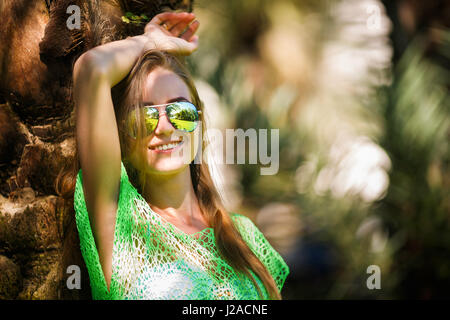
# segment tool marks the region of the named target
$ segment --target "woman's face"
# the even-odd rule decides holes
[[[168,175],[180,172],[188,167],[195,157],[194,146],[194,136],[197,136],[200,125],[191,133],[179,131],[172,126],[165,112],[165,106],[158,109],[160,113],[158,125],[150,136],[144,137],[140,148],[136,140],[130,139],[131,147],[131,152],[130,159],[134,167],[147,174],[156,175]],[[185,82],[177,75],[171,71],[157,66],[148,76],[144,84],[143,101],[151,105],[157,105],[164,104],[176,101],[191,101],[191,94]],[[171,144],[168,149],[163,150],[161,146]]]

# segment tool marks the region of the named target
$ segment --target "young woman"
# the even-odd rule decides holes
[[[165,12],[156,16],[147,24],[144,34],[96,47],[83,54],[74,65],[74,95],[77,121],[76,134],[79,165],[74,194],[74,203],[82,253],[88,269],[93,299],[280,299],[280,290],[289,271],[287,265],[252,222],[244,216],[229,213],[224,209],[206,164],[193,161],[198,151],[197,142],[204,146],[203,137],[206,127],[202,112],[203,106],[190,76],[177,56],[189,55],[197,49],[198,37],[195,33],[199,25],[192,13]]]

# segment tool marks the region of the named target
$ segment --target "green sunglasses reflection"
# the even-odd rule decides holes
[[[201,111],[196,108],[194,104],[186,101],[181,101],[158,105],[150,105],[152,106],[143,105],[138,109],[130,112],[128,118],[128,132],[131,137],[137,138],[138,126],[136,111],[140,111],[140,116],[144,118],[145,129],[144,135],[147,136],[154,132],[158,124],[160,116],[164,114],[167,114],[170,124],[176,129],[185,132],[192,132],[197,128]],[[165,109],[165,112],[160,112],[161,107]]]

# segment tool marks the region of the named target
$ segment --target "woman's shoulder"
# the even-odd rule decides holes
[[[262,243],[267,241],[267,240],[262,233],[255,224],[250,218],[244,215],[236,213],[229,213],[236,228],[239,232],[241,236],[247,243],[252,249]]]
[[[229,213],[234,223],[242,238],[253,252],[267,268],[269,272],[273,277],[279,290],[282,288],[286,278],[289,273],[289,268],[281,256],[272,246],[264,235],[250,218],[241,214],[233,213]]]
[[[261,232],[260,231],[250,218],[244,215],[236,213],[230,213],[230,215],[234,225],[239,232],[242,238],[250,245],[254,245],[257,239],[253,236],[255,236],[255,231]]]
[[[251,222],[250,218],[244,215],[232,212],[229,213],[232,219],[235,223],[238,222]]]
[[[253,221],[248,217],[244,215],[236,213],[230,213],[230,215],[235,226],[241,234],[242,237],[247,238],[252,238],[256,239],[261,236],[262,236],[262,233]]]

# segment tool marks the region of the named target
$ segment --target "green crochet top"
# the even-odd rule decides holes
[[[74,197],[74,207],[76,214],[76,222],[79,234],[81,251],[89,273],[93,299],[249,299],[260,299],[256,288],[249,278],[235,271],[220,255],[216,246],[213,228],[208,228],[190,235],[182,231],[153,211],[145,200],[130,182],[124,166],[121,162],[121,173],[120,190],[114,235],[112,265],[112,275],[109,292],[108,291],[92,232],[83,192],[81,169],[78,173]],[[250,219],[242,215],[232,214],[232,220],[246,242],[272,275],[280,291],[289,272],[288,266]],[[260,279],[252,272],[266,300],[268,295]]]

